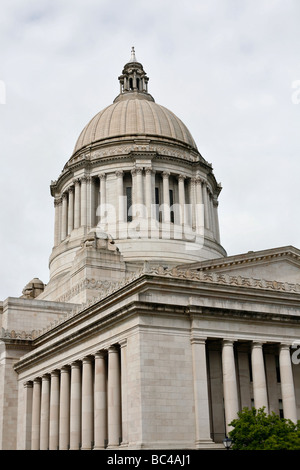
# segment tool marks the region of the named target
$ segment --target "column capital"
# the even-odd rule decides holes
[[[119,179],[119,177],[123,177],[124,171],[122,170],[117,170],[115,173],[115,174]]]
[[[72,181],[74,185],[80,185],[80,178],[74,178]]]
[[[165,179],[169,178],[170,174],[170,172],[164,171],[162,174],[163,178]]]
[[[147,167],[146,169],[145,167],[145,173],[149,175],[152,175],[154,172],[152,168]]]
[[[55,198],[54,201],[54,207],[58,207],[62,202],[62,199],[60,198]]]
[[[258,348],[262,348],[264,343],[263,341],[253,340],[251,344],[251,349]]]
[[[222,340],[223,346],[233,346],[236,340],[229,338],[225,338]]]
[[[97,358],[103,358],[107,356],[107,350],[99,350],[101,351],[96,351],[98,352],[94,353],[94,357]]]
[[[24,388],[33,388],[33,381],[27,381],[23,383]]]
[[[73,184],[69,186],[67,190],[69,193],[75,192],[74,191],[74,185]]]
[[[280,343],[279,346],[279,350],[290,350],[291,344],[287,342],[283,342],[285,343]]]
[[[178,181],[184,181],[186,178],[186,176],[182,174],[178,174]]]
[[[206,344],[207,337],[191,337],[190,342],[191,340],[191,344]]]
[[[106,178],[106,173],[100,173],[99,175],[98,173],[98,177],[101,181],[102,180]]]

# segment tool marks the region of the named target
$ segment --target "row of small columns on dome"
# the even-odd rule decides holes
[[[195,410],[196,432],[196,445],[210,440],[210,428],[208,388],[207,386],[208,380],[206,367],[201,367],[201,364],[206,364],[206,344],[207,338],[202,338],[196,337],[191,339],[192,349],[194,384]],[[227,435],[231,431],[230,423],[238,417],[239,407],[238,385],[234,349],[235,341],[231,339],[223,339],[221,356],[222,360],[222,375],[225,423]],[[279,364],[281,380],[281,390],[284,418],[297,422],[297,411],[290,350],[289,344],[279,344]],[[254,406],[257,410],[265,406],[265,412],[269,412],[268,396],[263,351],[263,343],[258,341],[251,341],[251,357],[253,381]]]
[[[126,373],[126,340],[119,345],[113,345],[106,351],[102,350],[94,354],[73,362],[24,384],[26,409],[25,414],[26,425],[25,448],[29,450],[85,450],[111,448],[118,447],[126,441],[126,402],[122,398],[126,390],[126,382],[124,374]]]
[[[175,175],[165,171],[159,173],[162,179],[162,200],[158,203],[162,210],[162,221],[166,224],[171,223],[171,213],[172,201],[170,201],[170,175],[177,180],[178,190],[178,200],[173,202],[173,207],[177,207],[178,214],[176,223],[180,225],[190,225],[196,233],[203,234],[204,228],[210,230],[218,242],[220,241],[218,216],[217,209],[218,205],[217,196],[213,192],[206,180],[199,176],[190,177],[180,174]],[[98,179],[99,191],[98,202],[103,205],[112,203],[107,196],[107,173],[102,173],[94,177],[86,176],[75,179],[70,187],[64,192],[60,198],[56,198],[54,202],[55,208],[55,246],[65,239],[73,230],[82,226],[89,229],[96,225],[96,218],[97,208],[94,203],[95,199],[96,183]],[[148,216],[155,218],[153,207],[155,207],[155,185],[152,178],[155,172],[152,168],[135,168],[129,172],[119,170],[115,172],[116,182],[115,194],[117,194],[117,203],[116,212],[119,224],[127,221],[126,206],[124,202],[124,174],[131,174],[132,194],[132,205],[144,206]],[[186,195],[186,186],[188,190],[188,201]]]

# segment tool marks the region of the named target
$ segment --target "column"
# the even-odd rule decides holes
[[[108,446],[113,447],[118,446],[121,436],[121,402],[120,379],[120,372],[119,351],[117,347],[111,346],[108,351],[109,356],[108,359]]]
[[[116,172],[117,182],[117,197],[118,217],[118,222],[120,223],[124,222],[124,208],[125,210],[124,203],[124,198],[123,179],[123,171],[118,171]]]
[[[226,429],[228,433],[231,428],[229,424],[232,420],[237,418],[237,414],[239,410],[238,402],[237,383],[236,378],[235,363],[234,354],[233,341],[229,340],[224,340],[222,350],[222,359],[223,381],[224,404],[225,410],[225,417]]]
[[[100,197],[100,201],[99,201],[101,205],[105,205],[106,203],[106,177],[105,173],[103,173],[99,175],[99,183],[100,181],[99,187]]]
[[[69,196],[68,207],[68,228],[67,232],[69,236],[74,227],[74,187],[72,186],[71,185],[68,189]]]
[[[195,178],[191,178],[190,181],[189,189],[190,201],[190,224],[193,230],[194,229],[196,228],[196,217],[195,208],[196,204],[195,191]]]
[[[125,339],[120,342],[121,368],[121,423],[122,429],[121,433],[122,437],[122,444],[124,445],[128,444],[128,417],[127,412],[128,414],[127,401],[127,340]]]
[[[91,176],[87,176],[86,180],[87,188],[86,186],[87,196],[86,221],[87,228],[89,231],[92,226],[92,180]]]
[[[80,214],[81,218],[81,226],[87,227],[87,178],[88,177],[84,176],[82,177],[81,178],[81,190],[80,194],[81,202],[81,210]]]
[[[200,447],[203,443],[212,443],[210,436],[210,423],[209,410],[208,387],[207,376],[206,353],[206,341],[202,338],[191,338],[192,351],[194,388],[196,430],[196,447]]]
[[[40,450],[49,450],[49,427],[50,405],[50,376],[47,374],[42,377],[41,392],[41,412],[40,435]]]
[[[204,211],[204,224],[207,229],[211,228],[210,227],[209,220],[209,203],[208,198],[207,187],[206,183],[203,182],[202,189],[203,189],[203,193]]]
[[[51,372],[50,398],[50,412],[49,435],[49,450],[58,450],[59,444],[59,412],[60,390],[60,375],[58,370],[56,370]]]
[[[76,361],[71,364],[71,379],[70,402],[70,450],[79,450],[81,445],[81,363],[78,361]]]
[[[95,381],[94,404],[94,442],[95,444],[94,449],[103,449],[105,441],[107,438],[107,417],[106,413],[107,409],[107,398],[106,375],[106,365],[105,361],[106,353],[107,352],[101,351],[95,354]]]
[[[97,214],[99,217],[98,222],[101,222],[101,218],[104,216],[106,207],[106,175],[106,173],[99,174],[99,206],[97,209]]]
[[[133,208],[137,203],[137,197],[136,190],[137,186],[136,181],[137,175],[135,167],[132,171],[131,169],[132,181],[132,218],[133,219],[135,218],[135,214]]]
[[[196,224],[196,230],[198,234],[204,234],[204,209],[202,191],[202,179],[198,177],[195,180],[195,186],[196,206],[195,210]]]
[[[136,203],[140,206],[142,206],[144,201],[143,200],[143,176],[142,171],[144,171],[140,168],[136,168]]]
[[[59,450],[69,450],[69,443],[70,421],[70,370],[68,366],[64,366],[61,370],[60,396],[60,411],[59,434]]]
[[[80,181],[79,179],[75,179],[74,182],[74,227],[75,229],[80,227]]]
[[[296,405],[294,384],[293,377],[292,366],[290,353],[290,349],[289,345],[285,344],[281,344],[279,352],[279,362],[281,383],[281,387],[284,419],[289,419],[295,423],[297,422],[297,410]]]
[[[24,389],[25,393],[24,402],[24,450],[30,450],[31,448],[31,443],[32,421],[32,415],[33,393],[33,384],[30,380],[29,382],[24,383]]]
[[[54,229],[54,246],[56,246],[59,244],[60,240],[60,200],[58,199],[54,199],[55,216]]]
[[[167,172],[163,172],[163,221],[166,223],[170,223],[170,204],[169,185],[169,175],[171,175]]]
[[[253,342],[252,347],[251,356],[252,370],[253,382],[254,404],[255,408],[258,409],[265,407],[265,411],[267,414],[269,410],[268,405],[267,389],[265,372],[263,352],[263,347],[262,343],[258,342]]]
[[[179,211],[180,209],[179,217],[179,221],[180,225],[185,225],[186,221],[185,200],[185,191],[184,182],[185,178],[181,173],[178,177],[178,186],[179,206]]]
[[[67,210],[68,202],[67,195],[68,194],[64,193],[62,195],[62,206],[61,225],[61,240],[63,240],[66,238],[67,234],[67,220],[68,208]]]
[[[216,197],[214,197],[213,200],[213,210],[214,222],[216,234],[216,239],[219,243],[220,241],[220,232],[219,228],[218,211],[218,202]]]
[[[150,168],[146,168],[145,173],[145,202],[147,213],[147,218],[150,219],[152,218],[152,211],[151,213],[152,207],[152,169]]]
[[[93,435],[93,394],[93,365],[91,357],[85,357],[82,362],[82,450],[90,450],[92,447],[94,438]]]
[[[41,400],[41,380],[38,378],[33,380],[33,392],[32,415],[32,422],[31,445],[31,450],[39,450],[40,446],[40,422]]]

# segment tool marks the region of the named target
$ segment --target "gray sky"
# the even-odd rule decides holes
[[[229,255],[287,245],[300,246],[299,198],[300,148],[299,126],[300,120],[300,4],[299,0],[139,0],[62,0],[2,0],[0,19],[1,64],[0,69],[0,149],[1,162],[0,235],[1,258],[0,299],[21,295],[23,287],[35,276],[48,283],[48,260],[52,249],[54,212],[49,186],[58,176],[72,152],[81,130],[94,115],[112,102],[119,92],[118,78],[133,46],[149,77],[149,91],[158,103],[172,110],[189,128],[203,157],[212,164],[217,181],[224,187],[219,199],[221,242]]]

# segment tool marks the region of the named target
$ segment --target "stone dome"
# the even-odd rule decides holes
[[[191,134],[185,125],[173,112],[149,99],[147,94],[128,92],[118,100],[95,115],[85,127],[82,131],[75,145],[74,153],[85,147],[95,143],[109,139],[127,137],[134,137],[135,139],[149,137],[153,139],[158,138],[171,139],[175,144],[182,143],[197,150],[196,144]]]
[[[178,145],[182,144],[189,149],[193,149],[198,152],[196,144],[191,134],[183,122],[172,112],[166,108],[156,103],[154,99],[148,92],[148,78],[141,63],[136,60],[134,49],[133,47],[130,61],[125,65],[122,74],[119,78],[120,86],[120,93],[115,99],[113,103],[95,115],[85,127],[80,134],[75,146],[73,154],[75,154],[82,149],[98,144],[107,143],[111,140],[116,139],[129,139],[140,140],[150,139],[154,140],[161,139],[169,141],[171,144]]]

